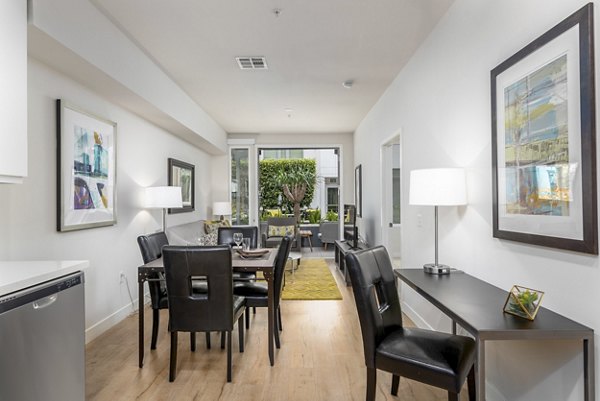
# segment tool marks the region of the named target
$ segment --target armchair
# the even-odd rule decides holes
[[[266,248],[270,248],[278,246],[284,236],[290,236],[292,240],[291,248],[297,250],[301,247],[301,242],[295,218],[293,217],[271,217],[273,218],[268,218],[266,228],[262,233],[262,246]]]
[[[319,238],[323,245],[326,251],[328,244],[332,244],[339,239],[339,222],[329,221],[325,222],[321,222],[319,230]]]

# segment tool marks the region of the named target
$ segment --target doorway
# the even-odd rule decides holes
[[[381,197],[381,228],[382,244],[387,248],[390,255],[394,260],[399,262],[401,255],[401,164],[401,138],[399,132],[381,145],[381,186],[382,190]]]

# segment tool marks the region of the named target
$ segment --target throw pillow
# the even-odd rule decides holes
[[[271,237],[275,237],[292,236],[294,233],[294,227],[293,225],[290,225],[286,226],[269,226],[268,229],[268,236]]]
[[[231,226],[229,221],[227,220],[206,220],[204,226],[206,234],[207,233],[216,233],[218,229],[218,227],[229,227]]]
[[[203,235],[201,235],[198,239],[198,245],[203,246],[216,246],[217,244],[217,232],[214,232]]]

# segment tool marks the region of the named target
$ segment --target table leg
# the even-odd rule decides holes
[[[274,337],[274,309],[275,305],[274,298],[274,278],[273,271],[264,271],[263,273],[268,285],[268,306],[267,310],[268,318],[268,348],[269,358],[271,366],[275,365],[274,364],[274,343],[273,345]]]
[[[308,240],[311,251],[312,252],[313,252],[313,248],[311,238],[309,235]]]
[[[594,341],[593,336],[588,339],[583,339],[584,373],[584,401],[595,401],[595,378],[594,355]]]
[[[452,320],[452,334],[454,334],[454,336],[457,332],[457,326],[456,321]]]
[[[144,348],[144,287],[144,278],[138,278],[138,307],[139,311],[138,315],[139,325],[138,331],[139,329],[139,368],[143,368]]]
[[[475,364],[476,399],[478,401],[485,401],[485,342],[479,338],[476,339],[477,349],[477,354]]]

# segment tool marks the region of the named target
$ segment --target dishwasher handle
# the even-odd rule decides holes
[[[58,297],[58,294],[54,294],[49,296],[48,296],[41,299],[37,300],[32,303],[33,309],[37,310],[45,308],[55,303]]]

